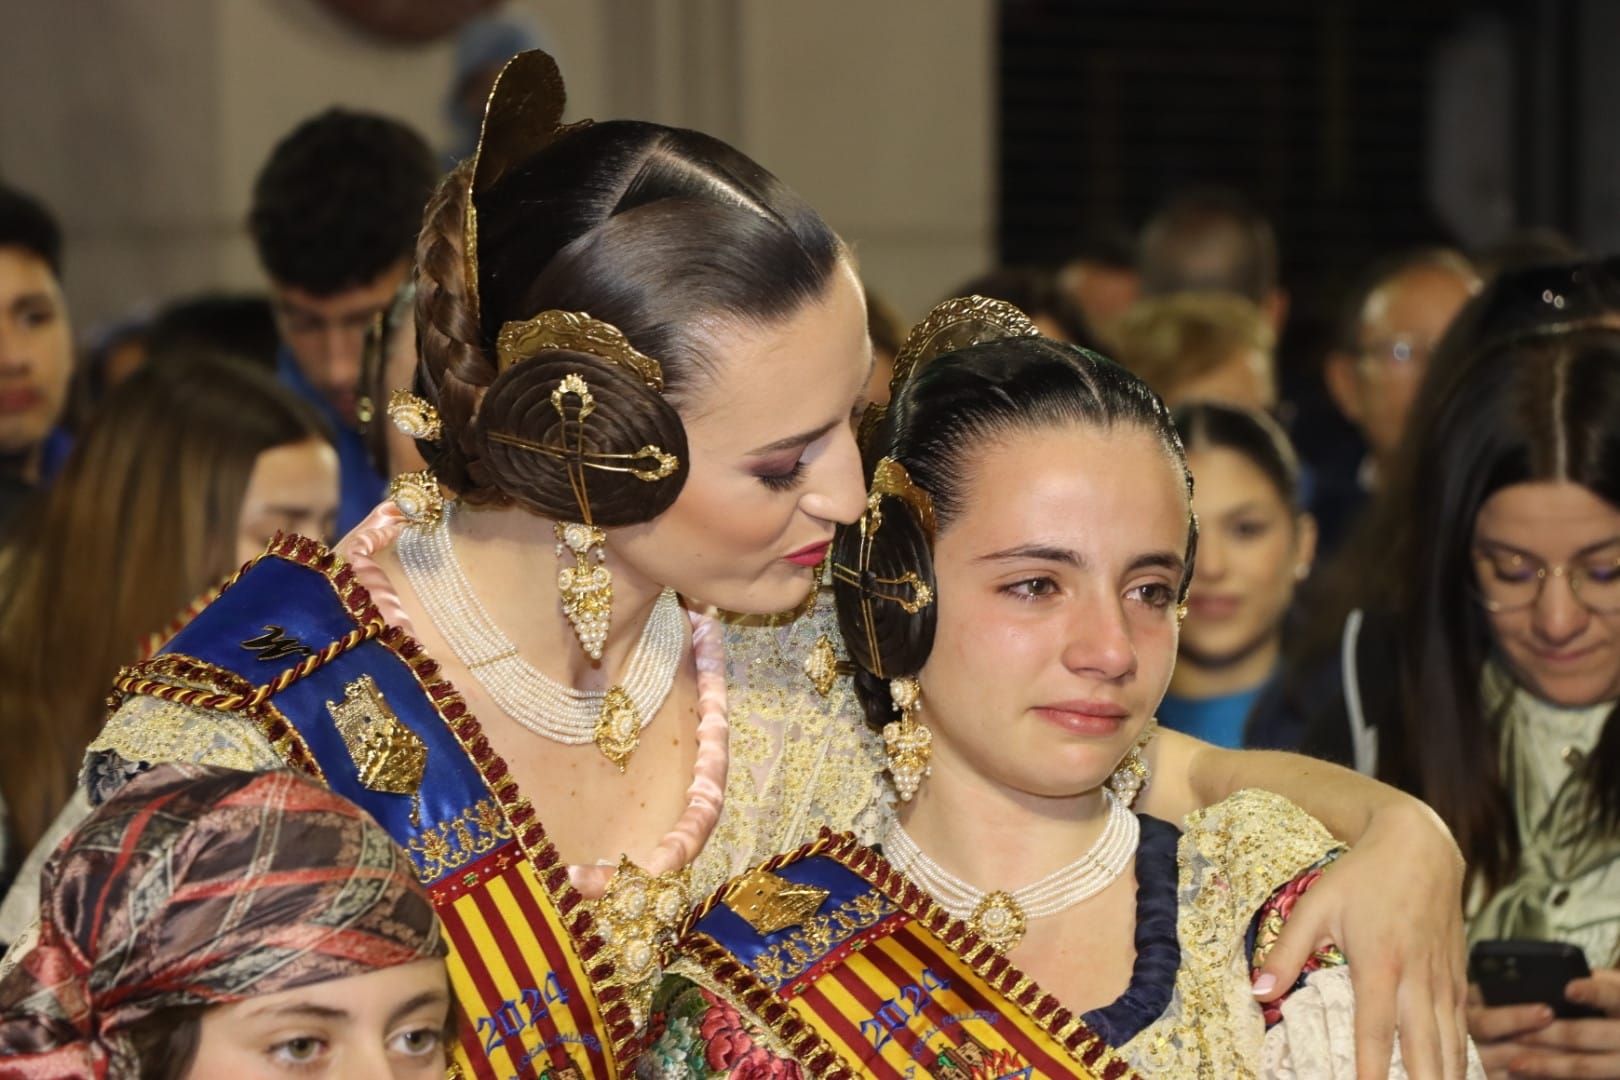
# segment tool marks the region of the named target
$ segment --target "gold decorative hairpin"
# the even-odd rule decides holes
[[[1023,311],[1007,302],[974,295],[947,300],[935,306],[923,320],[911,329],[897,354],[889,385],[891,402],[914,373],[941,355],[976,344],[1011,338],[1040,336],[1040,331]],[[867,409],[860,426],[860,440],[865,444],[888,410],[885,406],[873,405]]]
[[[879,678],[886,677],[877,640],[871,604],[874,599],[896,604],[909,615],[918,614],[934,602],[933,589],[914,571],[908,570],[895,577],[879,577],[870,568],[873,542],[883,523],[881,504],[884,498],[897,498],[910,505],[931,541],[935,530],[935,513],[930,496],[912,480],[903,465],[891,458],[883,458],[877,465],[865,512],[858,523],[860,542],[856,567],[833,562],[830,570],[834,579],[857,588],[859,592],[869,655]]]

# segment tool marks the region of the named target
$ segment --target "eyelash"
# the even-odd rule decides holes
[[[284,1066],[300,1072],[314,1072],[323,1067],[322,1054],[318,1051],[315,1057],[303,1061],[281,1055],[295,1043],[314,1043],[320,1048],[323,1044],[321,1040],[312,1036],[300,1036],[283,1040],[271,1046],[268,1051],[272,1057],[279,1059]]]
[[[1137,587],[1133,592],[1142,593],[1144,602],[1151,608],[1155,610],[1166,610],[1175,602],[1175,592],[1170,586],[1160,583],[1152,583]],[[1153,593],[1151,599],[1144,594]]]
[[[757,479],[769,489],[776,492],[786,492],[795,487],[802,479],[805,468],[804,464],[802,460],[796,462],[788,471],[783,473],[759,475]]]
[[[1001,592],[1023,602],[1034,602],[1050,598],[1058,592],[1056,583],[1052,578],[1038,577],[1014,582],[1002,587]],[[1175,602],[1175,592],[1170,586],[1160,583],[1150,583],[1133,589],[1132,593],[1141,595],[1142,601],[1150,608],[1156,610],[1166,610]],[[1036,592],[1024,590],[1029,586],[1040,586],[1049,587],[1049,591]]]
[[[1001,588],[1001,592],[1023,602],[1033,602],[1046,599],[1055,594],[1057,590],[1056,582],[1048,577],[1036,577],[1011,583]],[[1026,586],[1050,586],[1050,591],[1038,592],[1024,591]]]

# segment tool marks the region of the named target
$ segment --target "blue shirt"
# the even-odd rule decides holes
[[[1206,699],[1191,699],[1168,695],[1163,699],[1157,714],[1160,723],[1170,729],[1187,734],[1218,746],[1237,749],[1243,747],[1246,723],[1253,706],[1269,683],[1264,683],[1252,689]]]
[[[384,478],[373,467],[362,435],[345,420],[303,376],[290,350],[284,346],[277,353],[277,376],[282,383],[317,410],[333,429],[340,466],[340,502],[337,525],[338,537],[346,535],[382,500],[386,486]]]

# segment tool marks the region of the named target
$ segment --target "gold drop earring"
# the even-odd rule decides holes
[[[558,523],[554,526],[557,539],[556,554],[561,561],[567,552],[573,555],[574,565],[560,567],[557,581],[562,607],[585,653],[593,660],[600,660],[610,624],[613,594],[611,573],[605,566],[605,533],[600,528],[582,523]]]
[[[882,731],[889,766],[900,800],[906,803],[913,798],[922,780],[931,773],[930,759],[932,739],[932,731],[915,718],[920,702],[920,685],[914,677],[907,676],[891,680],[889,685],[894,706],[901,714],[900,718],[885,725]]]

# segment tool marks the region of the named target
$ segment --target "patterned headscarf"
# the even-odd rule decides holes
[[[382,828],[355,806],[294,772],[252,774],[195,765],[166,765],[139,776],[88,818],[43,869],[39,940],[0,983],[0,1073],[32,1080],[136,1078],[140,1067],[127,1037],[132,1025],[171,1007],[218,1005],[387,968],[446,953],[433,909],[407,858]]]

